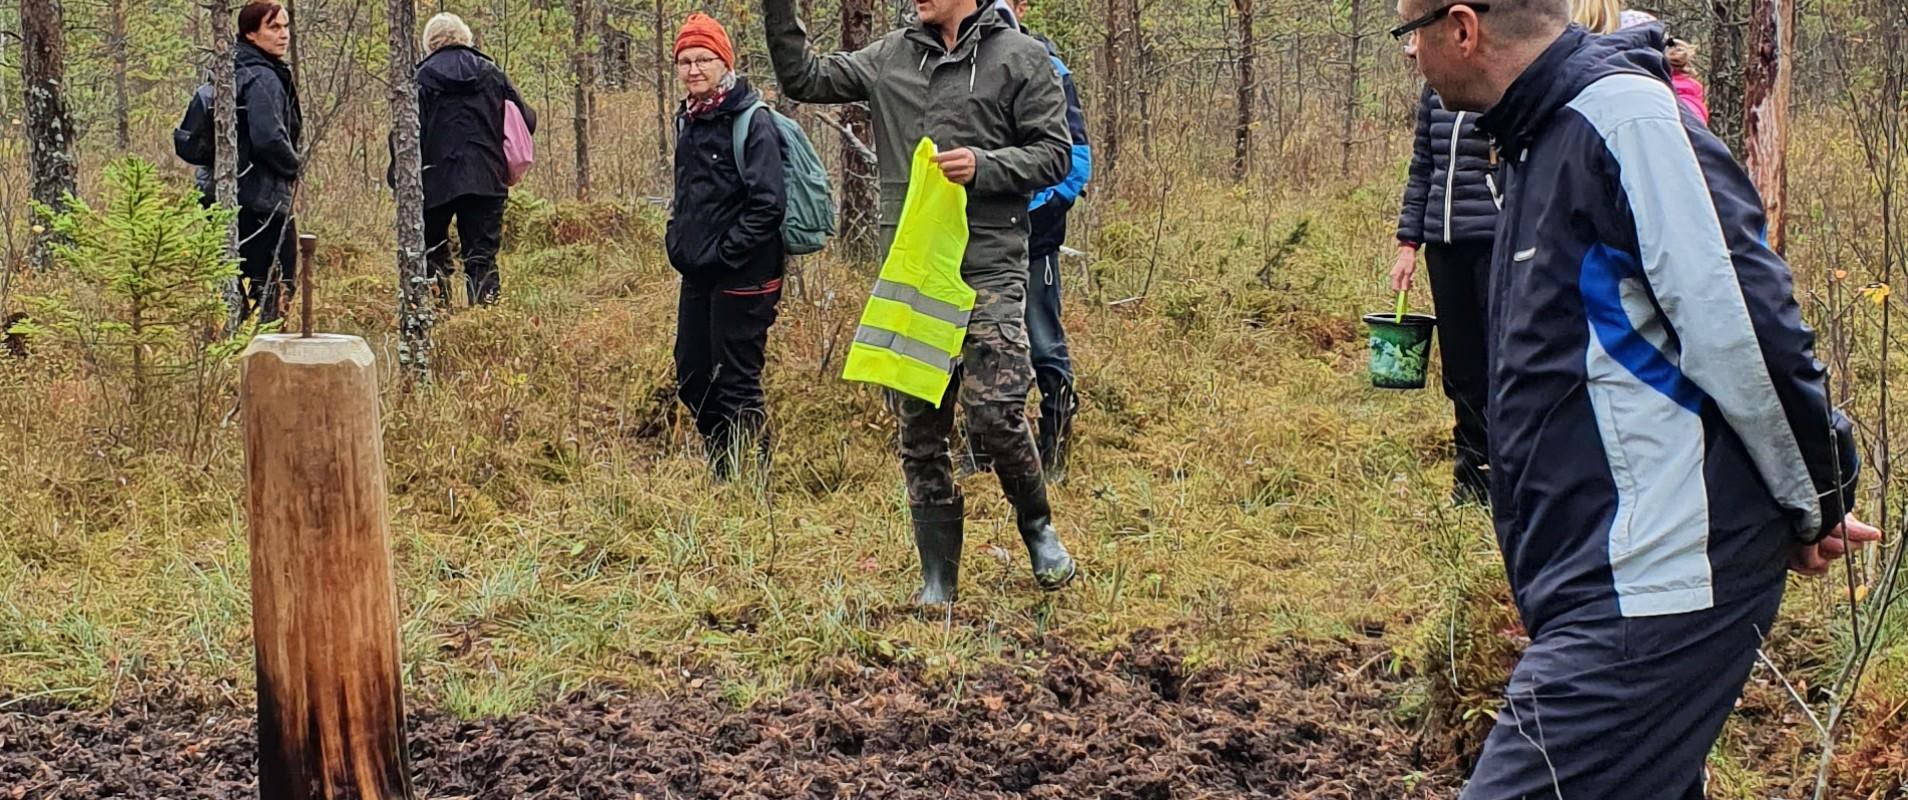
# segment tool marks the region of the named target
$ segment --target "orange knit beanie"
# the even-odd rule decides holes
[[[734,53],[728,34],[721,24],[712,18],[701,13],[692,13],[685,21],[676,38],[673,54],[678,55],[684,50],[691,47],[702,47],[715,53],[729,69],[734,69]]]

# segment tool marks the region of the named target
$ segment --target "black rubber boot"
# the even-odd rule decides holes
[[[964,537],[964,503],[958,499],[951,504],[939,505],[914,505],[910,507],[915,541],[922,565],[923,587],[915,603],[921,606],[952,604],[957,600],[959,565]]]
[[[1066,586],[1078,574],[1075,563],[1060,540],[1051,520],[1051,508],[1047,497],[1045,481],[1038,475],[1012,478],[1002,475],[1003,490],[1016,512],[1017,527],[1028,550],[1034,577],[1043,590],[1054,591]]]

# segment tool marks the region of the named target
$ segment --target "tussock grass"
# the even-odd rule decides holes
[[[920,614],[907,605],[917,579],[890,419],[877,392],[839,381],[840,360],[874,268],[825,258],[798,263],[771,339],[768,381],[775,449],[772,469],[715,486],[670,384],[676,279],[661,255],[659,210],[513,200],[500,308],[457,311],[437,327],[437,382],[410,388],[396,382],[391,265],[356,216],[317,217],[326,243],[317,304],[324,326],[366,335],[383,359],[385,432],[406,676],[414,692],[464,715],[506,714],[568,690],[713,685],[739,705],[895,664],[954,679],[985,663],[1035,655],[1045,635],[1107,649],[1142,631],[1163,631],[1192,669],[1271,659],[1294,639],[1381,638],[1395,655],[1379,667],[1417,676],[1399,710],[1455,756],[1486,729],[1520,637],[1485,514],[1448,508],[1449,412],[1439,392],[1378,392],[1366,384],[1361,313],[1389,306],[1382,284],[1396,199],[1378,176],[1324,192],[1222,185],[1187,168],[1140,165],[1078,210],[1075,242],[1087,255],[1063,262],[1067,316],[1083,405],[1069,479],[1053,491],[1058,525],[1085,572],[1066,592],[1039,594],[992,476],[966,479],[971,513],[960,606],[950,615]],[[89,392],[75,354],[50,353],[0,365],[0,665],[0,693],[99,704],[156,679],[243,699],[252,679],[240,442],[228,426],[207,453],[133,452],[115,438],[125,412]],[[1834,650],[1821,627],[1833,601],[1816,588],[1798,592],[1776,637],[1791,651]],[[1735,726],[1716,757],[1720,786],[1742,794],[1763,785],[1736,758],[1756,745]],[[1900,691],[1899,652],[1884,660],[1878,698]],[[218,375],[214,419],[229,411],[233,374]],[[1412,305],[1431,306],[1421,281]]]

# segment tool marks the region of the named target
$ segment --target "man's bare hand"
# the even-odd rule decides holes
[[[974,178],[977,160],[973,151],[968,148],[957,148],[935,154],[932,159],[950,181],[959,185],[968,185]]]
[[[1882,538],[1881,531],[1858,520],[1852,514],[1845,517],[1844,522],[1822,540],[1799,551],[1792,557],[1790,568],[1799,574],[1812,577],[1826,574],[1832,563],[1871,542],[1879,542]]]

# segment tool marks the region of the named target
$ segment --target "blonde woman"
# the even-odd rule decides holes
[[[496,267],[503,213],[509,191],[504,150],[504,103],[515,103],[532,133],[537,119],[499,66],[475,48],[471,29],[455,14],[441,13],[427,21],[422,42],[426,56],[417,71],[419,102],[426,247],[442,303],[450,301],[449,280],[453,270],[448,242],[450,225],[455,221],[470,303],[491,306],[500,299],[500,282]]]
[[[1622,10],[1619,0],[1571,0],[1572,21],[1597,34],[1606,34],[1620,30]]]

